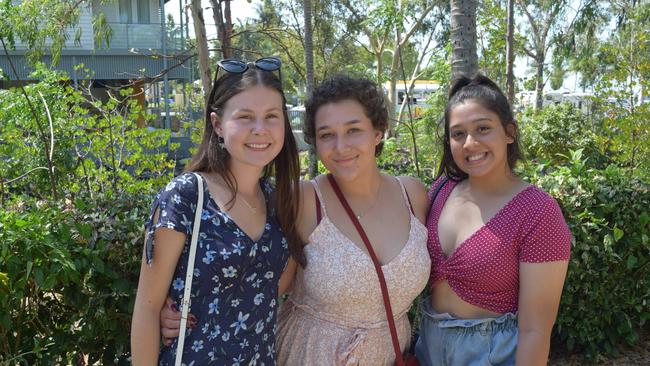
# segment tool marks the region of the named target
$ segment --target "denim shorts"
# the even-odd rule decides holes
[[[515,357],[517,344],[518,326],[516,314],[507,313],[497,318],[465,319],[457,319],[446,313],[437,313],[431,308],[429,296],[421,303],[422,317],[419,332],[419,338],[415,347],[416,356],[422,366],[498,366],[515,365]]]

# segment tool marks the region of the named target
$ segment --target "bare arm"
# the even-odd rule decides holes
[[[518,325],[519,335],[516,356],[516,365],[525,366],[547,365],[550,346],[551,331],[557,315],[560,299],[569,261],[557,261],[542,263],[520,263],[520,270],[519,308]]]
[[[140,275],[133,314],[131,334],[132,364],[137,366],[142,365],[157,365],[158,359],[160,336],[160,312],[165,302],[174,271],[184,245],[186,235],[167,228],[160,228],[155,231],[154,239],[157,244],[155,261],[148,266],[144,253],[141,265]]]
[[[287,265],[280,278],[279,283],[279,290],[278,295],[283,295],[288,292],[291,288],[298,264],[290,255]]]
[[[399,178],[404,185],[409,197],[415,216],[420,220],[422,224],[426,225],[427,214],[428,214],[429,203],[426,189],[420,180],[412,177],[404,176],[400,176]]]

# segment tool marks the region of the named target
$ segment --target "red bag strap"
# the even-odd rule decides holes
[[[334,191],[358,232],[362,239],[366,247],[375,267],[380,284],[389,327],[391,335],[393,347],[396,355],[396,360],[395,364],[399,366],[404,366],[404,362],[403,360],[393,316],[393,314],[386,283],[381,266],[378,260],[370,242],[365,232],[357,218],[350,207],[335,179],[330,173],[327,177]]]
[[[320,200],[318,196],[318,194],[315,189],[314,191],[315,199],[316,211],[317,225],[321,223],[322,218],[321,205]]]

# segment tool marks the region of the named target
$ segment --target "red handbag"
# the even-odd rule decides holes
[[[380,285],[392,342],[396,357],[395,366],[419,366],[419,362],[415,356],[409,353],[405,358],[401,351],[394,321],[393,314],[386,283],[381,266],[378,260],[370,242],[366,234],[356,216],[353,212],[333,176],[334,175],[328,174],[327,177],[334,191],[358,232],[363,241],[372,260],[377,273]]]

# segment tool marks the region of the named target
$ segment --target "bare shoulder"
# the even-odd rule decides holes
[[[317,224],[316,213],[315,189],[311,181],[300,181],[300,207],[297,224],[302,241],[307,242],[308,237],[315,228]]]
[[[427,212],[429,205],[426,188],[420,180],[416,178],[408,176],[399,176],[398,178],[404,186],[407,192],[416,216],[422,223],[426,223],[426,218]]]

